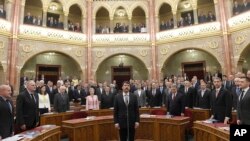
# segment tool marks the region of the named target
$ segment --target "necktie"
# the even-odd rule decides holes
[[[12,113],[12,107],[8,99],[7,98],[6,103],[7,103],[11,113]]]
[[[32,99],[34,102],[35,103],[36,103],[36,99],[35,99],[33,94],[30,94]]]
[[[241,93],[240,98],[240,102],[243,98],[244,92],[244,89]]]
[[[128,94],[126,94],[125,97],[125,104],[128,105],[129,103]]]
[[[219,91],[220,90],[216,90],[216,99],[218,97]]]

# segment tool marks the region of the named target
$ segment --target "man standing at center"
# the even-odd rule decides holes
[[[135,131],[135,129],[139,127],[139,110],[138,103],[136,95],[133,94],[129,92],[130,90],[130,86],[129,82],[125,81],[122,86],[122,93],[117,95],[116,96],[114,102],[114,120],[115,126],[118,130],[119,128],[120,141],[134,141]]]

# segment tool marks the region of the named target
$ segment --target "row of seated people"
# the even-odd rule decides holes
[[[245,12],[249,10],[250,10],[250,6],[249,2],[246,1],[248,0],[243,0],[241,4],[239,4],[238,0],[235,0],[233,4],[233,15],[237,15],[243,12]]]
[[[3,5],[0,5],[0,18],[4,18],[5,20],[6,16],[6,11],[4,9]]]

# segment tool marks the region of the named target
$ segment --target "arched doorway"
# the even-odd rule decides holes
[[[5,75],[4,77],[4,72],[2,64],[0,62],[0,84],[3,84],[4,83],[4,79]]]
[[[145,13],[143,9],[140,7],[138,7],[134,9],[132,13],[132,27],[133,25],[132,32],[135,33],[143,33],[147,32],[146,21]]]
[[[172,75],[179,76],[183,76],[184,72],[185,73],[187,74],[189,78],[191,78],[195,75],[200,79],[204,79],[207,73],[211,73],[212,75],[217,72],[215,71],[221,70],[221,68],[220,64],[214,56],[204,51],[195,49],[185,49],[187,50],[182,50],[174,54],[166,60],[164,64],[162,69],[162,73],[165,78]]]
[[[26,0],[25,4],[24,17],[24,24],[30,24],[35,25],[42,26],[42,22],[43,8],[41,0],[35,0],[37,1],[31,0]]]
[[[82,72],[81,69],[78,63],[73,59],[71,57],[61,53],[55,52],[45,52],[36,55],[27,61],[24,65],[21,71],[21,76],[26,76],[30,79],[40,80],[44,75],[45,83],[49,80],[53,81],[55,85],[55,82],[59,79],[57,78],[62,77],[62,79],[64,79],[68,76],[72,78],[74,76],[79,79],[83,76],[81,76]]]
[[[107,9],[103,7],[102,7],[97,11],[96,16],[96,33],[98,34],[103,33],[107,34],[105,33],[109,33],[114,29],[109,29],[111,28],[110,25],[109,13]],[[107,28],[108,30],[108,31],[106,30]]]
[[[116,79],[118,86],[121,86],[121,83],[126,80],[132,79],[137,80],[147,80],[148,78],[148,71],[144,63],[139,59],[131,55],[119,54],[120,55],[116,55],[109,57],[102,62],[98,67],[97,71],[96,72],[96,78],[97,82],[105,82],[103,81],[111,82]]]
[[[76,4],[75,4],[71,6],[69,10],[68,26],[68,29],[71,31],[79,32],[83,32],[82,29],[82,25],[81,27],[82,23],[82,12],[78,5]]]
[[[161,31],[166,30],[174,28],[173,14],[172,13],[171,6],[169,4],[165,3],[163,3],[160,8],[159,11],[159,31]]]
[[[250,68],[250,58],[249,54],[250,50],[250,43],[242,52],[240,56],[240,58],[237,64],[238,70],[244,73],[246,73]]]
[[[216,21],[215,12],[214,1],[212,0],[198,0],[197,2],[198,22],[200,23],[204,23],[209,22]]]

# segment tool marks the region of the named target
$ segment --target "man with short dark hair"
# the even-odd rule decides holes
[[[120,141],[134,141],[135,131],[135,129],[139,127],[139,108],[137,98],[135,95],[129,92],[130,90],[130,86],[129,82],[125,81],[122,86],[122,93],[117,95],[116,96],[114,102],[114,118],[115,128],[119,129],[120,139]]]
[[[224,124],[226,124],[228,123],[230,118],[231,118],[232,104],[232,96],[228,90],[222,87],[222,82],[220,78],[219,77],[215,77],[213,83],[215,87],[215,90],[213,90],[211,100],[211,112],[212,114],[211,119],[215,119],[219,121],[220,122],[224,122]]]
[[[241,89],[241,93],[238,100],[237,111],[237,115],[238,121],[237,119],[237,124],[241,124],[250,125],[250,108],[249,110],[250,104],[250,91],[249,87],[250,83],[250,79],[246,77],[241,77],[239,81],[239,85]]]

